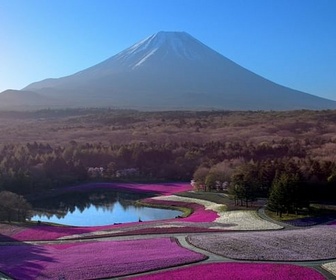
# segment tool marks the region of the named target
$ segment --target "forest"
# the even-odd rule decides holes
[[[188,181],[193,180],[195,188],[207,191],[215,191],[226,186],[238,203],[247,205],[257,197],[270,197],[270,203],[278,201],[283,193],[291,192],[291,202],[284,196],[281,206],[273,203],[275,210],[287,211],[304,207],[308,201],[336,201],[336,163],[335,159],[336,137],[336,111],[305,111],[276,112],[254,111],[242,112],[220,111],[191,111],[143,112],[132,110],[100,109],[66,109],[62,110],[45,110],[30,112],[0,112],[0,191],[8,191],[21,195],[35,194],[44,191],[84,182],[105,180],[162,181]]]

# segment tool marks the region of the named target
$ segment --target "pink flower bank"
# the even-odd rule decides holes
[[[12,241],[40,241],[55,240],[58,238],[71,235],[86,233],[88,233],[96,231],[105,230],[118,227],[123,225],[116,226],[112,225],[92,227],[82,227],[62,226],[40,225],[36,225],[27,229],[15,234],[11,236],[14,240]]]
[[[214,263],[210,264],[205,264],[195,265],[190,267],[177,269],[164,272],[147,275],[140,277],[133,277],[132,280],[140,280],[144,279],[149,280],[160,280],[164,279],[171,280],[175,279],[192,280],[196,279],[213,280],[292,280],[321,280],[325,279],[320,273],[310,268],[286,264],[259,264],[237,263]]]
[[[212,222],[218,218],[219,216],[217,212],[210,210],[206,210],[204,206],[199,204],[195,203],[176,201],[171,201],[152,199],[145,199],[144,201],[154,205],[159,205],[172,206],[190,208],[193,210],[192,214],[189,216],[180,220],[180,221],[191,222]]]
[[[148,184],[128,183],[92,183],[88,184],[82,185],[66,188],[65,190],[69,191],[78,190],[86,190],[100,188],[107,188],[119,191],[125,191],[129,190],[133,192],[151,192],[156,193],[162,195],[169,195],[181,192],[192,190],[192,187],[190,183],[166,183],[154,184],[146,183]]]
[[[38,279],[96,279],[126,275],[170,267],[202,260],[206,257],[201,254],[190,251],[178,245],[174,239],[166,238],[158,238],[156,239],[148,239],[128,241],[112,241],[82,242],[61,244],[45,245],[33,245],[1,246],[0,257],[0,270],[15,279],[23,279],[27,280]]]

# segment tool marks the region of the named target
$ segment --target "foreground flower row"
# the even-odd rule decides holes
[[[96,279],[126,275],[170,267],[203,260],[205,256],[201,254],[190,251],[178,245],[175,239],[165,238],[159,238],[155,239],[148,239],[128,241],[81,242],[61,244],[43,245],[32,245],[2,246],[0,253],[0,270],[15,279],[84,279]]]
[[[293,265],[283,264],[259,264],[237,263],[213,263],[211,264],[207,264],[195,265],[191,267],[177,269],[159,273],[132,278],[132,280],[140,280],[144,279],[149,280],[158,280],[165,279],[169,280],[178,279],[182,279],[186,280],[191,279],[199,279],[216,280],[220,279],[227,280],[241,280],[245,279],[254,280],[261,280],[259,279],[268,280],[296,280],[300,279],[309,280],[319,280],[326,279],[316,271],[310,268]]]

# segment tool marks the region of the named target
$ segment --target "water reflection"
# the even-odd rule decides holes
[[[58,195],[59,196],[49,197],[31,202],[36,213],[31,220],[35,221],[50,222],[78,226],[92,226],[105,225],[117,223],[135,222],[140,220],[147,221],[173,218],[181,214],[180,211],[164,209],[145,207],[134,204],[137,200],[149,197],[149,195],[129,192],[119,192],[103,190],[98,191],[82,192],[71,192]]]

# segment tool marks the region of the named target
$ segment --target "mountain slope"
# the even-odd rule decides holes
[[[23,89],[54,98],[62,98],[66,106],[112,106],[145,109],[219,109],[242,110],[280,110],[303,109],[321,109],[336,108],[336,102],[325,99],[278,85],[253,73],[242,67],[206,46],[185,32],[159,32],[145,39],[112,57],[94,66],[69,76],[57,79],[49,79],[34,83]]]
[[[51,105],[56,106],[57,104],[56,100],[31,91],[17,90],[13,90],[9,89],[0,93],[0,109],[38,109],[45,108]]]

